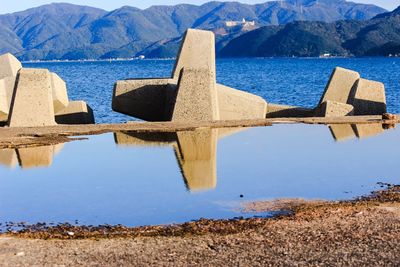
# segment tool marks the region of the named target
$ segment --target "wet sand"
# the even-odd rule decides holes
[[[151,265],[174,266],[281,266],[286,265],[327,266],[337,265],[354,266],[397,266],[400,262],[400,187],[392,186],[387,190],[377,192],[370,196],[353,201],[335,202],[322,202],[284,201],[286,208],[290,214],[271,219],[258,219],[219,221],[204,220],[180,225],[137,228],[113,227],[108,226],[96,227],[84,227],[62,226],[51,228],[40,226],[18,233],[0,236],[0,261],[2,266],[59,265],[72,266],[82,265],[99,266],[138,266]],[[252,205],[259,210],[271,209],[271,203],[260,203]]]

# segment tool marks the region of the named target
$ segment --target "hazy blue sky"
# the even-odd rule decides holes
[[[102,8],[108,10],[112,10],[120,7],[126,5],[135,6],[140,8],[144,8],[148,7],[152,5],[170,5],[179,3],[183,3],[200,4],[209,1],[205,0],[148,0],[144,1],[132,0],[105,0],[101,1],[95,0],[66,0],[62,1],[52,0],[0,0],[0,14],[8,13],[12,12],[19,11],[44,4],[55,2],[66,2],[75,4],[86,5]],[[374,4],[379,5],[387,9],[392,10],[396,7],[400,5],[400,0],[352,0],[355,2],[366,3],[370,3]],[[248,3],[259,3],[266,2],[266,0],[242,0],[239,2]]]

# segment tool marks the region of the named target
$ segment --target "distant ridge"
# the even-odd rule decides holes
[[[393,11],[381,14],[367,21],[339,21],[334,23],[314,22],[293,22],[283,26],[266,26],[240,36],[232,40],[220,51],[219,56],[226,57],[289,57],[293,56],[308,57],[316,57],[325,54],[336,56],[400,56],[400,7]]]
[[[268,2],[263,4],[251,5],[234,2],[210,2],[200,6],[184,4],[173,6],[154,6],[144,10],[127,6],[108,12],[101,9],[62,3],[46,5],[11,14],[0,15],[0,53],[10,52],[16,54],[21,60],[80,59],[93,59],[114,57],[132,57],[144,53],[158,55],[171,53],[169,48],[165,49],[161,46],[154,46],[157,42],[165,43],[172,39],[180,37],[187,28],[215,29],[224,29],[226,21],[254,20],[257,26],[276,25],[283,25],[297,20],[318,21],[330,22],[340,20],[365,20],[387,11],[379,7],[372,5],[357,4],[343,0],[288,0]],[[231,33],[222,31],[221,36]],[[239,36],[240,32],[235,32],[234,37]],[[230,38],[225,38],[224,43],[228,42]],[[157,50],[149,50],[150,46]]]

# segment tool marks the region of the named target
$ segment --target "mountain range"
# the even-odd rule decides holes
[[[236,2],[210,2],[200,6],[184,4],[172,6],[154,6],[144,10],[127,6],[109,12],[101,9],[62,3],[46,5],[11,14],[0,15],[0,53],[11,52],[22,60],[81,59],[89,59],[127,57],[131,57],[143,54],[151,57],[162,56],[175,56],[180,38],[187,28],[193,28],[213,30],[217,36],[219,50],[235,38],[257,27],[272,25],[277,29],[288,23],[295,21],[316,21],[331,22],[339,20],[355,20],[360,21],[367,20],[387,11],[374,5],[357,4],[343,0],[282,0],[253,5],[249,5]],[[240,21],[244,19],[251,21],[255,20],[256,27],[241,27],[231,28],[226,26],[226,21]]]
[[[363,21],[340,21],[332,23],[305,21],[294,22],[279,26],[266,26],[244,34],[232,40],[219,52],[219,56],[226,57],[289,57],[293,56],[306,57],[313,57],[328,54],[335,56],[379,56],[400,55],[400,7],[393,11],[381,14],[369,20]]]

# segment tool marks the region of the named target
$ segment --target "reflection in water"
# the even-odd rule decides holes
[[[217,164],[216,160],[218,139],[237,133],[244,130],[244,128],[233,128],[211,129],[206,128],[193,131],[187,131],[168,133],[149,133],[127,132],[118,132],[114,134],[114,139],[117,145],[142,146],[172,146],[187,188],[191,191],[198,191],[216,188],[217,182]],[[22,169],[51,166],[54,156],[62,151],[64,144],[58,144],[60,145],[34,147],[15,149],[6,149],[0,150],[0,164],[13,168],[20,164]],[[377,123],[375,124],[338,124],[328,125],[333,137],[337,141],[342,141],[354,138],[365,138],[375,136],[384,132],[384,125]]]
[[[19,164],[23,170],[24,169],[43,167],[47,167],[51,166],[54,156],[58,154],[63,149],[64,144],[60,144],[56,145],[48,146],[32,147],[16,149],[8,149],[0,150],[0,164],[4,165],[10,168],[15,168]]]
[[[375,123],[371,124],[339,124],[329,125],[330,130],[334,139],[337,141],[342,141],[354,138],[359,138],[359,139],[376,136],[384,132],[384,126],[380,123]]]
[[[170,145],[174,148],[175,154],[187,187],[191,191],[197,191],[211,189],[215,188],[217,184],[217,172],[216,165],[217,143],[220,130],[222,137],[243,129],[227,129],[222,130],[214,129],[202,129],[200,130],[179,132],[175,133],[148,133],[126,132],[118,132],[114,134],[115,141],[118,145],[151,146],[159,146]]]

